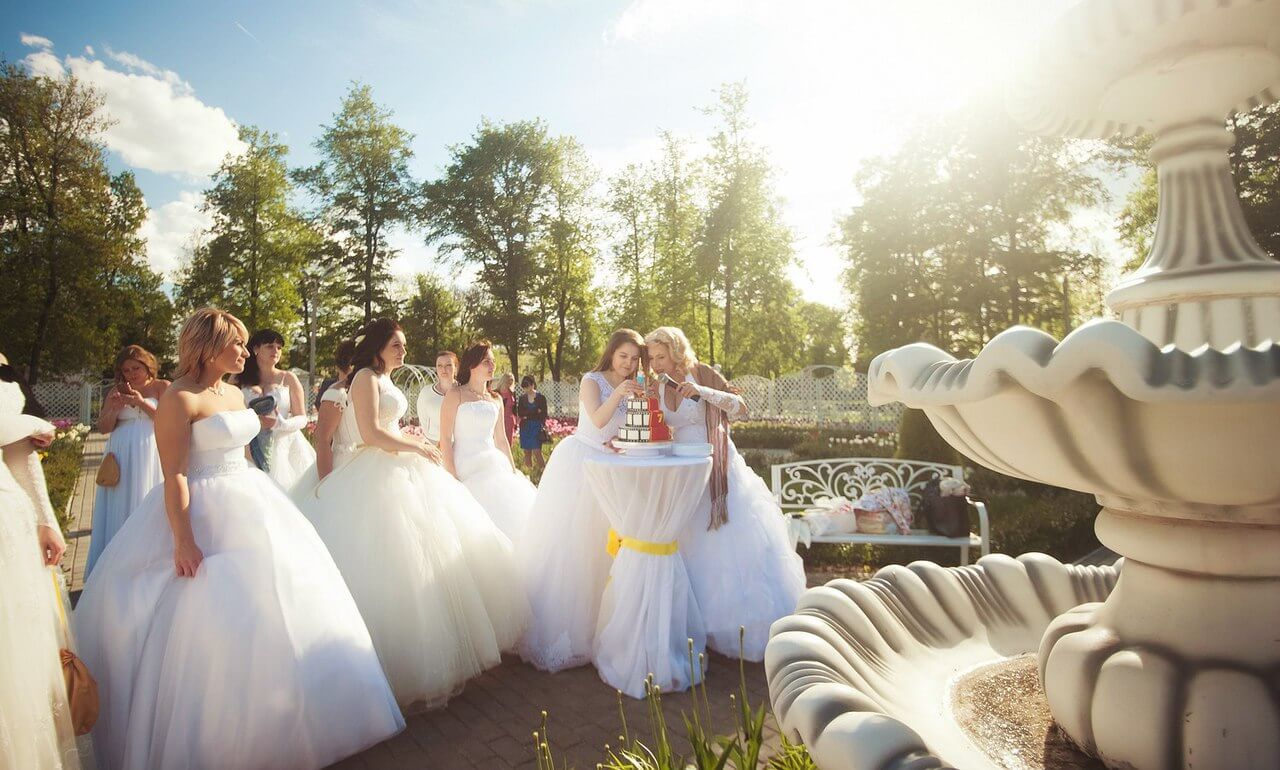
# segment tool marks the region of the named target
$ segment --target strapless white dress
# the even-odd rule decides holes
[[[488,514],[491,520],[514,542],[518,541],[527,521],[537,490],[526,476],[514,469],[507,456],[498,449],[494,441],[495,426],[502,415],[502,404],[497,401],[467,401],[459,405],[454,428],[454,464],[459,478]]]
[[[516,546],[533,615],[520,647],[520,655],[530,664],[549,672],[591,663],[599,608],[612,561],[606,549],[609,524],[584,476],[584,463],[591,455],[610,451],[604,443],[615,436],[625,417],[625,407],[621,405],[603,428],[595,427],[581,403],[578,429],[555,447],[543,473],[525,530]],[[614,390],[600,372],[590,372],[582,379],[596,382],[602,399],[607,399]]]
[[[264,392],[276,398],[275,414],[279,421],[269,433],[266,446],[267,462],[266,472],[284,491],[292,490],[303,478],[306,471],[314,466],[315,452],[304,432],[306,421],[305,416],[291,417],[291,400],[289,388],[282,383],[264,388]],[[247,402],[258,395],[249,388],[242,388]]]
[[[443,468],[415,454],[388,452],[361,444],[353,409],[343,412],[334,445],[357,447],[346,456],[335,460],[336,468],[299,504],[329,548],[361,611],[398,702],[405,705],[420,701],[436,707],[461,689],[467,680],[500,663],[500,651],[513,647],[526,625],[529,609],[520,587],[510,541],[493,524],[464,486]],[[407,398],[387,377],[377,376],[380,399],[379,423],[388,430],[399,431],[399,420],[407,408]]]
[[[115,427],[110,434],[105,452],[114,454],[120,469],[120,482],[114,487],[98,486],[95,497],[89,555],[86,567],[86,576],[91,574],[101,553],[132,511],[150,491],[161,483],[163,479],[155,439],[153,422],[146,412],[132,406],[126,406],[120,410]],[[146,401],[154,408],[158,403],[157,399],[147,397]]]
[[[93,734],[101,768],[320,768],[397,734],[405,726],[356,605],[320,538],[273,481],[245,461],[244,446],[260,430],[257,416],[248,409],[217,413],[192,424],[188,477],[191,525],[204,559],[193,579],[174,576],[172,533],[166,515],[163,486],[155,488],[141,503],[107,547],[74,615],[82,656],[100,686],[101,712]]]
[[[746,627],[741,651],[745,660],[762,661],[772,622],[792,612],[805,586],[803,562],[790,544],[784,516],[770,490],[745,462],[730,439],[728,464],[728,522],[715,530],[708,530],[711,509],[710,486],[705,491],[695,514],[680,540],[680,548],[705,625],[709,647],[725,656],[738,657],[740,648],[739,628]],[[706,443],[706,402],[682,399],[677,410],[667,409],[665,384],[659,388],[664,417],[678,443]]]

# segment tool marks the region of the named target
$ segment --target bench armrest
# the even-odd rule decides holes
[[[979,501],[966,497],[966,501],[977,510],[979,518],[979,534],[982,542],[981,549],[982,556],[990,554],[990,529],[988,512],[984,502]]]

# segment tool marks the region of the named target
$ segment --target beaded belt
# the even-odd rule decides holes
[[[247,469],[248,463],[244,458],[240,457],[213,464],[202,465],[189,469],[186,475],[188,479],[202,479],[215,476],[232,474]]]

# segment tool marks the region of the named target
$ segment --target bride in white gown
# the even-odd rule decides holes
[[[734,658],[740,653],[739,628],[746,628],[741,653],[746,660],[762,661],[771,623],[792,611],[805,587],[804,564],[789,543],[785,519],[768,487],[746,464],[729,437],[728,420],[746,417],[746,402],[728,390],[727,382],[711,367],[697,362],[684,332],[674,327],[660,327],[645,338],[653,371],[671,376],[677,387],[659,384],[658,393],[664,418],[678,443],[711,443],[713,447],[713,477],[686,532],[680,539],[681,549],[705,625],[710,648]],[[717,473],[723,486],[716,490]]]
[[[383,319],[371,322],[358,340],[347,406],[334,439],[335,454],[350,451],[349,457],[335,457],[334,468],[300,504],[330,550],[359,607],[398,702],[404,707],[421,700],[435,707],[460,690],[469,679],[500,663],[500,651],[514,646],[528,619],[528,605],[519,587],[510,541],[496,528],[466,488],[437,464],[437,449],[400,433],[399,421],[409,406],[404,393],[391,382],[390,374],[404,362],[405,338],[397,323]]]
[[[0,446],[4,452],[0,468],[0,768],[47,770],[81,767],[70,717],[66,686],[59,658],[61,644],[55,592],[50,567],[60,562],[65,546],[45,488],[45,481],[36,449],[52,440],[55,426],[42,419],[22,414],[25,398],[18,382],[0,381]]]
[[[298,378],[293,372],[277,369],[283,350],[283,337],[273,329],[256,331],[249,341],[250,358],[237,380],[247,402],[260,396],[272,396],[275,400],[275,408],[270,418],[263,423],[267,429],[258,439],[265,461],[262,468],[286,493],[298,484],[315,462],[316,454],[303,431],[308,421],[304,391]]]
[[[104,551],[74,613],[82,657],[100,686],[101,712],[93,734],[101,768],[321,768],[396,734],[405,726],[357,607],[320,538],[275,483],[245,461],[245,445],[260,429],[260,420],[223,376],[241,371],[246,354],[244,326],[230,314],[206,307],[189,317],[180,333],[178,377],[160,402],[155,423],[164,481],[142,501]]]
[[[496,366],[490,343],[481,340],[469,346],[462,357],[456,386],[446,394],[441,410],[440,425],[440,444],[445,468],[457,477],[484,508],[494,523],[514,542],[518,542],[525,525],[536,494],[536,489],[528,478],[514,468],[511,457],[511,450],[502,422],[502,401],[487,390],[486,383],[492,379]]]
[[[584,375],[580,387],[579,420],[577,431],[556,446],[544,470],[527,526],[517,546],[533,616],[519,650],[524,660],[543,670],[556,671],[591,662],[601,599],[612,561],[606,549],[609,524],[585,480],[583,463],[594,453],[613,451],[609,445],[625,417],[624,397],[644,391],[633,379],[642,362],[643,339],[632,329],[614,331],[595,370]]]

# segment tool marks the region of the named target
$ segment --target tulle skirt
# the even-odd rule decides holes
[[[537,491],[531,482],[521,472],[515,471],[505,455],[494,447],[485,450],[455,457],[455,466],[462,482],[487,513],[493,522],[513,543],[518,542],[527,522]]]
[[[172,558],[173,541],[160,486],[146,497],[107,548],[74,616],[83,658],[100,685],[101,712],[94,734],[99,763],[102,768],[319,768],[394,735],[405,726],[356,605],[319,536],[273,482],[253,468],[189,480],[191,525],[205,558],[194,578],[176,578]]]
[[[609,524],[584,476],[584,460],[602,450],[576,435],[558,443],[546,465],[525,530],[516,546],[533,614],[529,628],[520,644],[520,654],[527,662],[542,670],[555,671],[590,663],[601,599],[612,562],[605,548]]]
[[[151,490],[162,483],[163,479],[155,439],[153,422],[147,418],[120,421],[110,435],[105,451],[114,454],[120,469],[120,482],[114,487],[97,486],[92,521],[92,533],[85,575],[91,574],[100,555],[130,514]]]
[[[513,648],[527,622],[529,607],[520,589],[510,542],[496,527],[463,486],[440,467],[412,454],[392,454],[367,446],[326,477],[300,505],[330,550],[359,607],[399,704],[423,701],[434,707],[461,689],[467,680],[500,663],[501,650]]]
[[[81,763],[70,721],[65,683],[59,657],[61,634],[53,578],[40,559],[35,531],[35,514],[26,495],[18,488],[5,467],[0,464],[0,768],[79,768]]]
[[[309,469],[313,468],[316,457],[315,452],[305,434],[301,430],[282,434],[272,433],[267,463],[267,473],[282,489],[288,491],[294,489]]]
[[[739,655],[739,628],[746,627],[742,650],[745,660],[762,661],[772,622],[792,612],[805,588],[804,564],[789,542],[785,519],[768,488],[731,445],[728,472],[728,522],[715,531],[708,530],[711,506],[709,487],[680,542],[682,552],[707,633],[708,645],[717,652],[735,658]]]

